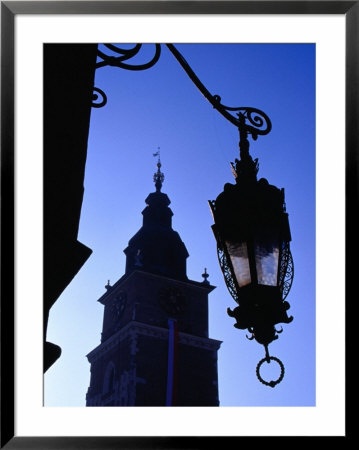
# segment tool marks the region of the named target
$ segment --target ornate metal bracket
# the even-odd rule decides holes
[[[267,135],[271,130],[272,126],[269,117],[262,111],[258,109],[250,107],[231,107],[222,104],[220,95],[212,95],[200,80],[183,56],[173,44],[166,44],[167,47],[202,94],[219,113],[239,129],[242,134],[250,133],[255,140],[260,135]],[[127,49],[120,48],[112,44],[104,44],[107,49],[120,56],[109,55],[98,49],[98,55],[101,60],[96,64],[96,68],[100,68],[108,65],[117,67],[128,70],[137,71],[149,69],[156,64],[160,57],[161,51],[161,44],[155,44],[155,53],[152,59],[146,63],[137,65],[128,64],[124,62],[136,56],[141,50],[142,44],[136,44],[133,48]],[[233,116],[232,112],[238,113]]]
[[[258,135],[267,135],[271,130],[272,126],[269,117],[262,111],[258,109],[249,107],[232,107],[226,106],[221,103],[221,97],[218,95],[212,95],[199,79],[183,56],[176,48],[173,44],[166,44],[169,49],[185,71],[189,77],[204,96],[220,114],[228,120],[238,128],[244,127],[247,132],[251,133],[253,138],[256,139]],[[238,117],[238,116],[241,113],[247,121],[242,124]],[[231,114],[230,112],[237,112],[237,117]]]

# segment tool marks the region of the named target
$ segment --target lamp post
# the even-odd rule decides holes
[[[220,95],[212,95],[197,76],[183,56],[172,43],[166,46],[202,94],[221,115],[239,129],[240,160],[236,159],[232,167],[236,182],[234,185],[227,183],[217,199],[209,202],[215,223],[213,229],[217,242],[218,257],[228,290],[238,305],[232,310],[228,308],[228,314],[236,319],[235,328],[248,329],[251,334],[250,339],[254,339],[265,347],[265,357],[257,364],[257,376],[262,383],[273,387],[281,381],[284,375],[284,366],[278,358],[269,355],[268,346],[282,330],[276,330],[277,323],[289,323],[294,319],[286,314],[290,306],[285,300],[293,280],[293,263],[289,245],[291,239],[288,218],[285,208],[284,197],[284,190],[271,185],[264,179],[257,180],[258,162],[250,157],[248,137],[249,133],[255,141],[259,135],[267,135],[271,130],[271,121],[265,113],[253,107],[233,107],[222,105]],[[96,63],[97,69],[108,65],[135,71],[146,70],[158,62],[161,52],[161,44],[156,44],[153,58],[144,64],[134,65],[127,62],[140,52],[142,45],[138,44],[127,50],[111,44],[105,44],[105,48],[113,54],[98,50],[98,57],[102,60]],[[277,380],[268,382],[261,377],[260,368],[264,361],[275,361],[280,365],[281,373]],[[94,107],[105,106],[107,99],[102,89],[94,88],[94,100],[101,98],[97,103],[93,103]]]
[[[228,308],[228,315],[236,319],[235,328],[248,329],[251,334],[250,339],[254,339],[265,347],[265,357],[257,365],[257,376],[262,383],[273,387],[281,381],[284,375],[284,366],[278,358],[269,355],[268,346],[282,330],[277,330],[276,325],[280,323],[289,323],[294,319],[286,314],[290,306],[285,300],[293,281],[293,263],[289,246],[291,238],[289,224],[284,201],[284,190],[271,185],[263,178],[257,180],[258,164],[257,160],[253,160],[249,153],[248,128],[246,124],[246,115],[240,111],[238,118],[240,159],[231,164],[236,184],[226,184],[223,191],[215,201],[209,201],[215,224],[212,227],[217,243],[217,248],[220,265],[229,291],[238,305],[232,310]],[[260,368],[264,361],[275,361],[280,365],[281,373],[277,380],[268,382],[261,377]]]

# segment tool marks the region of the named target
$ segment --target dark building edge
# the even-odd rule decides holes
[[[88,258],[92,251],[77,240],[78,230],[84,189],[83,185],[87,152],[87,144],[94,83],[97,44],[44,44],[44,192],[44,372],[54,363],[61,353],[61,349],[55,344],[46,341],[46,334],[49,310]]]

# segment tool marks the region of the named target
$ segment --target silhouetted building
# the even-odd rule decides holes
[[[60,357],[61,348],[56,344],[46,340],[49,313],[51,308],[89,257],[93,251],[77,240],[84,188],[83,186],[91,109],[92,105],[97,51],[97,44],[44,44],[43,48],[43,69],[44,83],[43,87],[44,127],[43,142],[44,182],[44,218],[43,222],[44,236],[44,265],[43,325],[44,335],[44,373]]]
[[[172,229],[172,213],[168,196],[160,191],[164,177],[160,169],[161,165],[159,159],[154,177],[156,192],[149,194],[146,200],[147,207],[143,211],[143,226],[130,240],[128,246],[124,251],[126,255],[126,273],[113,285],[107,284],[105,293],[98,301],[104,305],[104,314],[101,344],[87,355],[91,368],[91,378],[86,400],[86,406],[219,406],[218,393],[217,354],[221,342],[208,338],[208,294],[215,288],[207,282],[208,275],[205,270],[202,282],[190,281],[186,274],[187,250],[178,233]]]

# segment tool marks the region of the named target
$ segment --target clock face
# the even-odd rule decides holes
[[[178,315],[184,311],[185,302],[185,298],[181,291],[177,288],[173,287],[165,287],[167,288],[162,288],[159,294],[159,303],[164,310],[169,314],[174,316]]]
[[[122,314],[123,310],[125,309],[127,296],[125,292],[121,291],[114,299],[110,307],[111,315],[114,321],[119,319]]]

